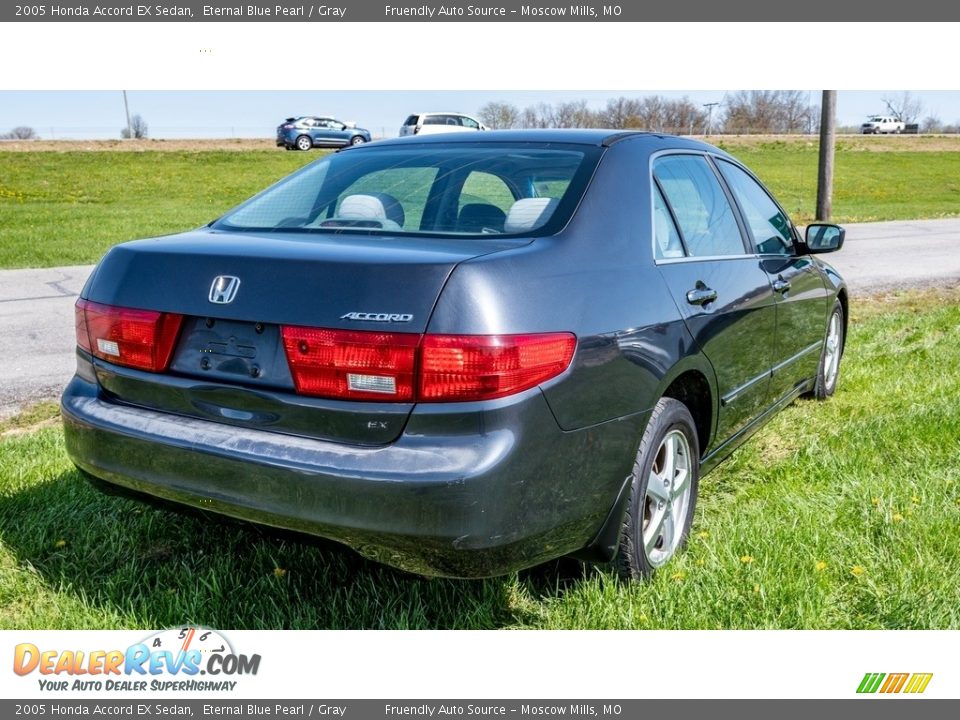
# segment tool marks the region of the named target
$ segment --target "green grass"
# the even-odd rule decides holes
[[[838,393],[826,404],[802,399],[786,410],[703,482],[690,547],[649,583],[622,585],[608,572],[562,561],[503,578],[481,581],[424,580],[367,562],[338,547],[316,545],[210,519],[187,517],[94,492],[67,461],[59,427],[24,430],[25,421],[9,423],[0,435],[0,628],[158,628],[187,622],[227,628],[960,628],[960,407],[960,372],[955,353],[960,341],[960,290],[878,298],[856,304]],[[56,411],[48,406],[27,418],[37,423]]]
[[[834,220],[838,222],[862,222],[946,217],[960,215],[960,151],[930,151],[865,152],[859,146],[839,139],[835,159],[833,204]],[[725,149],[754,171],[769,188],[796,222],[807,222],[814,219],[819,146],[815,143],[788,143],[775,141],[751,146],[731,145]]]
[[[122,152],[108,151],[0,152],[0,268],[42,267],[96,262],[109,247],[121,241],[170,233],[200,226],[320,154],[260,150],[238,151],[215,150]],[[933,138],[946,149],[904,150],[880,137],[874,144],[881,151],[865,151],[862,138],[839,140],[836,163],[835,216],[840,222],[928,218],[960,214],[960,153],[942,139]],[[816,190],[817,148],[815,142],[754,141],[727,138],[728,149],[754,170],[768,184],[798,223],[812,219]]]
[[[320,154],[259,151],[219,151],[73,152],[0,152],[0,268],[39,267],[94,263],[113,245],[128,240],[178,232],[206,224],[241,201],[316,157]]]

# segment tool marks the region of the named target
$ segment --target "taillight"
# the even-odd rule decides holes
[[[296,389],[301,394],[341,399],[414,402],[453,402],[499,398],[534,387],[562,373],[570,365],[576,346],[575,336],[568,333],[487,336],[467,335],[426,335],[337,330],[290,326],[283,326],[282,331],[284,346]]]
[[[574,335],[566,333],[488,336],[426,335],[422,340],[418,396],[422,401],[461,401],[499,398],[531,388],[563,372],[568,366],[573,356],[576,343]]]
[[[182,315],[110,306],[79,299],[75,308],[75,320],[78,344],[95,356],[115,364],[155,372],[165,371],[168,366],[182,321]]]
[[[350,331],[288,326],[283,326],[282,333],[284,346],[296,389],[300,394],[347,399],[391,401],[412,401],[414,397],[414,365],[419,336],[415,334]]]

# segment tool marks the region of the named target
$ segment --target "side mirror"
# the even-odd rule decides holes
[[[845,237],[845,229],[837,225],[815,223],[807,226],[805,233],[805,243],[808,253],[815,254],[832,252],[842,249]]]

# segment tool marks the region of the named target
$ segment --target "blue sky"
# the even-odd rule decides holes
[[[131,114],[140,113],[149,124],[151,138],[201,137],[268,137],[285,116],[307,114],[329,114],[370,129],[375,136],[394,136],[406,115],[418,110],[458,110],[472,114],[490,100],[503,100],[521,107],[542,102],[551,103],[584,99],[594,109],[600,109],[609,97],[659,94],[674,97],[687,96],[696,103],[722,102],[726,92],[717,90],[663,91],[625,90],[595,91],[349,91],[290,92],[286,91],[128,91]],[[41,137],[71,139],[116,138],[125,122],[122,94],[118,91],[0,91],[0,133],[20,124],[33,127]],[[903,91],[840,91],[838,98],[838,122],[843,125],[859,124],[866,115],[884,111],[882,97],[898,95]],[[960,91],[914,92],[910,93],[922,101],[925,115],[935,115],[948,124],[960,121]],[[813,102],[819,101],[819,91],[810,91]]]

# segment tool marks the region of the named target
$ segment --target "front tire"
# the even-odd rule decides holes
[[[297,138],[295,143],[298,150],[303,151],[307,151],[312,149],[313,143],[310,137],[305,135],[302,135]]]
[[[669,561],[686,542],[695,509],[699,478],[699,443],[693,418],[685,405],[673,398],[661,398],[654,409],[643,435],[630,478],[630,495],[626,514],[621,527],[619,549],[615,562],[618,573],[625,581],[647,578]]]
[[[838,382],[840,362],[844,347],[844,317],[843,308],[839,300],[835,300],[834,306],[827,324],[826,333],[814,389],[814,396],[819,400],[824,400],[834,394]]]
[[[366,142],[365,138],[359,135],[355,135],[357,136],[352,137],[349,144],[353,146],[357,145],[362,144]]]

